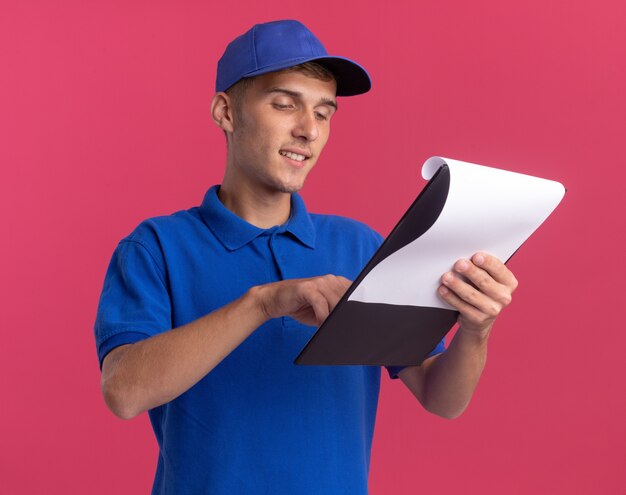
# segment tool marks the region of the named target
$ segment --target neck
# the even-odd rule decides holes
[[[270,194],[247,187],[245,184],[236,187],[224,180],[218,192],[218,196],[223,205],[232,212],[247,222],[257,227],[265,229],[285,223],[289,218],[291,207],[291,194],[280,192],[274,192]]]

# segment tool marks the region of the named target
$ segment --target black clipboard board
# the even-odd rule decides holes
[[[446,201],[450,185],[450,170],[444,163],[430,180],[363,269],[331,313],[311,338],[295,360],[295,364],[304,365],[375,365],[398,366],[419,365],[455,325],[458,315],[457,311],[431,307],[407,306],[349,301],[349,296],[371,270],[384,259],[424,234],[437,220]]]

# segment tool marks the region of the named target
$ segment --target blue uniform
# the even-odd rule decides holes
[[[152,494],[161,494],[343,494],[366,494],[371,445],[380,383],[380,367],[363,366],[319,367],[297,366],[292,362],[316,329],[284,316],[265,322],[203,379],[175,400],[148,411],[160,450]],[[107,272],[95,326],[98,355],[101,363],[108,352],[119,345],[131,343],[186,324],[241,297],[250,287],[286,279],[317,276],[330,273],[354,279],[382,241],[381,237],[366,225],[343,217],[309,214],[299,194],[292,194],[291,216],[284,225],[260,230],[224,208],[217,195],[218,185],[208,191],[201,206],[167,216],[147,220],[118,245]],[[443,351],[442,343],[433,353]]]

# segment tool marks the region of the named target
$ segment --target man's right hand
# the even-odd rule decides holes
[[[310,278],[286,280],[256,287],[251,290],[257,299],[260,308],[267,319],[285,316],[289,316],[307,325],[318,326],[326,319],[349,287],[351,283],[346,277],[331,275]]]
[[[102,389],[105,400],[110,409],[120,418],[131,418],[143,411],[156,407],[172,400],[186,391],[214,368],[265,321],[282,316],[290,316],[307,325],[320,325],[336,305],[351,283],[344,277],[330,275],[306,279],[287,280],[254,287],[240,298],[223,307],[184,325],[161,333],[141,341],[115,348],[104,358],[102,369]]]

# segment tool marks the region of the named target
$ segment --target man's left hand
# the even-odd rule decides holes
[[[514,275],[497,257],[481,252],[475,254],[469,259],[460,259],[454,264],[453,269],[442,276],[442,284],[438,291],[441,298],[460,312],[458,321],[462,330],[484,338],[488,335],[495,320],[502,310],[511,303],[513,293],[519,284]]]

